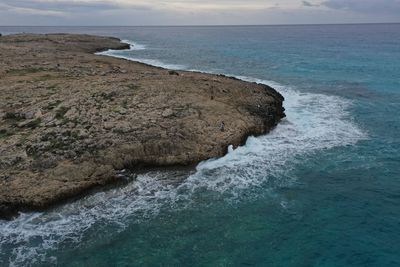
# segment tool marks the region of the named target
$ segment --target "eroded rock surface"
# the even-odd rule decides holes
[[[127,49],[129,45],[121,43],[119,39],[84,35],[67,35],[63,34],[45,35],[22,34],[22,35],[0,36],[0,218],[5,218],[16,214],[20,210],[40,210],[70,198],[81,195],[91,189],[117,181],[116,170],[141,166],[159,166],[190,165],[209,158],[223,156],[230,144],[237,146],[243,143],[249,135],[258,135],[268,132],[285,115],[282,107],[283,97],[270,87],[222,76],[180,71],[171,71],[121,59],[92,54],[107,49]]]

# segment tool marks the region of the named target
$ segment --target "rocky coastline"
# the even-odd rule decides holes
[[[101,189],[110,184],[116,184],[120,182],[117,174],[119,170],[152,167],[189,166],[210,158],[224,156],[229,145],[236,147],[243,144],[248,136],[266,134],[284,117],[283,98],[277,91],[265,85],[246,82],[227,76],[164,69],[126,60],[93,54],[108,49],[127,49],[131,47],[116,38],[85,35],[61,34],[18,34],[0,36],[0,219],[10,219],[18,215],[18,211],[29,211],[42,210],[83,195],[95,189]]]

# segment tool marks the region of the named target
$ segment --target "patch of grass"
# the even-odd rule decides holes
[[[40,155],[46,152],[54,153],[55,152],[59,150],[68,150],[70,149],[71,141],[67,140],[63,140],[62,138],[54,136],[49,133],[48,132],[48,136],[44,136],[40,139],[43,141],[44,140],[49,142],[48,145],[39,147],[35,145],[27,145],[26,147],[26,151],[29,156],[34,157],[38,155]]]
[[[19,139],[17,144],[16,145],[17,147],[21,147],[22,146],[27,142],[30,135],[29,133],[23,133],[19,135]]]
[[[92,97],[96,97],[100,96],[101,97],[105,100],[108,100],[113,101],[115,96],[117,96],[117,92],[113,91],[112,92],[106,93],[107,92],[96,93],[92,94]]]
[[[54,85],[50,85],[45,88],[52,91],[54,91],[56,88],[57,90],[58,84],[52,84]]]
[[[55,133],[53,132],[49,132],[45,133],[45,134],[41,136],[40,141],[44,141],[42,142],[48,141],[54,139],[55,135]]]
[[[12,69],[5,71],[9,74],[13,75],[17,75],[21,76],[29,74],[36,73],[44,71],[44,69],[43,68],[39,68],[29,67],[30,68],[18,69]]]
[[[75,140],[79,139],[79,135],[77,131],[67,131],[62,134],[65,137],[67,137],[72,140]]]
[[[67,124],[68,123],[73,123],[76,124],[74,125],[79,124],[78,118],[77,120],[76,118],[72,119],[66,118],[64,117],[61,121],[63,125]]]
[[[122,107],[126,109],[127,109],[127,107],[128,101],[126,100],[125,99],[122,103]]]
[[[4,117],[7,120],[20,121],[25,119],[25,116],[19,113],[13,112],[7,112]]]
[[[76,125],[80,123],[80,121],[76,118],[72,118],[74,119],[69,119],[68,118],[67,123],[70,122],[75,124]]]
[[[46,81],[54,78],[55,77],[49,74],[48,74],[34,78],[34,81],[37,82]]]
[[[26,154],[31,157],[35,160],[39,158],[40,156],[40,152],[37,146],[35,145],[27,144],[25,147]]]
[[[49,103],[47,107],[45,108],[48,110],[52,110],[59,105],[62,101],[60,100],[56,100],[56,101]]]
[[[27,124],[26,125],[25,127],[29,128],[34,129],[38,127],[39,127],[40,123],[42,122],[41,118],[38,118],[32,121]]]
[[[60,107],[57,111],[56,109],[56,113],[55,118],[59,120],[60,120],[64,119],[64,115],[67,113],[70,108],[66,107]]]
[[[53,152],[59,150],[68,151],[66,150],[71,150],[73,145],[77,139],[74,133],[70,133],[68,136],[68,134],[64,134],[63,136],[69,138],[66,140],[64,140],[60,138],[55,138],[50,140],[50,144],[46,149],[46,151]]]
[[[108,100],[113,101],[115,96],[118,94],[116,92],[104,93],[104,92],[99,95],[104,98],[106,100]]]
[[[136,90],[140,89],[140,86],[135,84],[127,84],[129,85],[125,85],[130,89],[132,90]]]
[[[0,138],[5,138],[13,135],[14,133],[9,131],[6,129],[0,129]]]
[[[48,148],[50,149],[48,149],[49,151],[60,150],[64,150],[67,146],[62,140],[56,139],[52,139],[50,142],[50,146]]]

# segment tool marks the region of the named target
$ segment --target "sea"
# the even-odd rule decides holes
[[[238,26],[128,27],[0,27],[0,34],[27,33],[82,33],[117,37],[131,44],[131,50],[102,52],[102,56],[114,56],[165,68],[231,75],[247,81],[271,85],[285,97],[286,118],[270,133],[259,137],[249,137],[245,145],[229,152],[226,156],[201,162],[192,172],[170,171],[153,171],[138,175],[124,186],[96,193],[45,212],[23,213],[14,221],[0,221],[0,266],[267,266],[288,267],[375,266],[400,267],[400,24],[356,24],[350,25]],[[128,178],[134,175],[126,171],[121,174]]]

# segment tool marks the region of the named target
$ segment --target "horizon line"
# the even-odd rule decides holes
[[[288,24],[207,24],[203,25],[199,24],[175,25],[116,25],[0,25],[0,27],[243,27],[266,26],[320,26],[327,25],[325,26],[334,25],[368,25],[391,24],[400,24],[400,22],[356,22],[352,23],[310,23]]]

